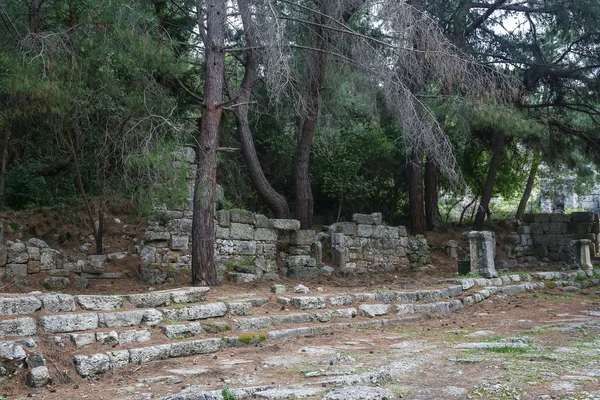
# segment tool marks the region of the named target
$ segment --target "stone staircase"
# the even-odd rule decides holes
[[[475,304],[493,295],[502,294],[510,296],[544,287],[544,281],[552,280],[554,286],[590,286],[600,284],[592,272],[577,271],[572,273],[550,272],[504,276],[492,279],[460,279],[441,282],[439,288],[414,291],[382,291],[367,293],[339,294],[273,293],[268,297],[246,296],[227,296],[208,301],[209,287],[195,287],[126,295],[74,295],[36,292],[18,295],[3,294],[0,298],[0,351],[0,377],[28,367],[28,385],[45,386],[50,376],[37,342],[41,338],[48,338],[73,356],[74,369],[83,377],[95,377],[130,364],[140,364],[172,358],[214,353],[226,348],[259,345],[263,342],[308,335],[324,335],[339,329],[378,327],[407,324],[430,314],[447,314]],[[282,292],[282,285],[276,285],[272,290]]]

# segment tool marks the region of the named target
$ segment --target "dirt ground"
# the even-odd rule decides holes
[[[433,315],[421,321],[384,329],[360,329],[338,330],[329,335],[301,337],[282,341],[268,341],[256,347],[224,350],[215,354],[130,366],[95,380],[87,381],[75,376],[73,372],[49,389],[32,390],[13,383],[4,389],[8,400],[32,397],[51,400],[70,399],[158,398],[183,391],[197,392],[249,386],[274,385],[283,388],[328,388],[327,379],[356,376],[387,370],[392,377],[381,386],[390,389],[397,399],[600,399],[600,299],[594,288],[575,293],[567,293],[554,289],[510,297],[495,296],[473,307],[445,316]],[[493,349],[460,349],[461,343],[498,343]],[[65,368],[59,357],[49,365],[55,369]],[[523,348],[508,348],[506,343],[523,343]],[[162,381],[151,383],[144,380],[165,377]],[[322,398],[322,393],[307,398]]]

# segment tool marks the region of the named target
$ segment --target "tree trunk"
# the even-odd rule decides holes
[[[199,160],[197,169],[193,205],[192,238],[192,285],[198,285],[204,284],[213,286],[218,284],[216,269],[214,261],[214,203],[216,187],[217,152],[222,111],[223,93],[224,59],[224,45],[226,25],[226,0],[207,0],[204,6],[207,14],[207,25],[205,49],[205,55],[206,63],[204,81],[204,101],[202,113],[198,151]]]
[[[10,130],[7,128],[4,133],[2,158],[0,166],[0,209],[3,209],[5,206],[5,192],[7,169],[9,147],[9,143],[11,138]]]
[[[313,55],[314,61],[310,69],[307,98],[308,114],[303,120],[296,151],[296,216],[301,224],[301,229],[310,229],[312,224],[313,210],[313,200],[309,177],[310,149],[315,132],[319,110],[320,102],[320,89],[323,83],[325,68],[325,54],[322,50]],[[316,27],[315,40],[315,48],[323,50],[324,46],[323,31],[320,27]]]
[[[448,232],[443,221],[439,210],[438,199],[438,185],[439,171],[437,166],[428,156],[427,159],[425,169],[424,188],[425,204],[426,226],[426,230],[442,233]]]
[[[493,154],[488,171],[486,182],[481,195],[481,200],[475,218],[473,229],[476,231],[482,231],[486,215],[490,213],[489,209],[489,205],[493,192],[497,173],[500,166],[504,150],[506,140],[506,136],[500,132],[494,135],[492,146]]]
[[[412,235],[424,234],[426,229],[423,193],[422,168],[422,161],[423,153],[420,149],[413,147],[410,158],[408,168],[409,196],[409,211],[410,231]]]
[[[40,33],[42,29],[41,7],[44,0],[32,0],[29,9],[29,16],[30,28],[32,32],[36,33]]]
[[[257,74],[257,60],[255,48],[258,47],[257,33],[255,24],[252,19],[247,0],[238,0],[238,5],[240,10],[246,38],[247,56],[245,67],[245,71],[240,90],[237,97],[237,101],[239,104],[235,109],[234,114],[236,118],[236,122],[240,137],[242,152],[249,174],[252,183],[259,196],[277,218],[289,218],[289,207],[286,199],[274,189],[268,181],[264,174],[257,155],[248,119],[249,104]]]
[[[538,154],[534,153],[532,162],[526,186],[519,204],[515,217],[518,220],[520,220],[525,212],[527,203],[531,194],[535,181],[535,180],[541,160]]]

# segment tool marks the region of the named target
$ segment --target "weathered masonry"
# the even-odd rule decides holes
[[[411,264],[423,265],[429,262],[429,253],[426,241],[423,237],[409,238],[404,227],[389,227],[382,224],[381,214],[355,214],[352,222],[337,223],[330,226],[327,232],[318,233],[313,230],[301,230],[299,221],[291,219],[270,219],[263,215],[243,210],[228,210],[218,209],[215,214],[215,251],[218,274],[235,281],[250,281],[256,279],[277,279],[282,275],[298,278],[310,278],[322,273],[331,274],[334,270],[329,267],[323,267],[322,256],[324,250],[330,254],[334,265],[344,272],[365,273],[371,270],[389,270]],[[194,186],[193,174],[195,159],[195,152],[189,148],[178,152],[174,166],[188,170],[188,185],[189,201],[176,209],[159,208],[155,210],[156,221],[150,222],[144,237],[144,246],[140,252],[141,259],[148,267],[142,273],[144,279],[152,283],[161,283],[168,279],[168,270],[191,265],[192,198]],[[222,198],[217,199],[217,208],[221,208]]]
[[[557,214],[553,213],[535,214],[524,214],[523,219],[524,225],[520,226],[515,234],[508,236],[506,250],[507,256],[516,259],[517,263],[521,264],[529,258],[534,258],[544,262],[555,261],[571,262],[572,256],[572,241],[585,240],[591,240],[590,250],[592,255],[596,254],[600,251],[599,242],[599,214],[588,212],[576,212],[571,214]]]

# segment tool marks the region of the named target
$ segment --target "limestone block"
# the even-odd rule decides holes
[[[85,262],[82,268],[82,272],[88,273],[91,274],[100,274],[104,272],[105,267],[103,262],[97,261],[88,261],[86,262]]]
[[[277,233],[275,230],[266,228],[257,228],[255,232],[255,239],[258,241],[263,241],[276,242],[278,239]]]
[[[94,295],[76,295],[75,299],[82,309],[87,310],[115,310],[123,307],[123,303],[122,299],[118,296],[114,296]]]
[[[26,277],[28,274],[28,265],[26,264],[13,264],[11,263],[6,265],[6,270],[5,272],[7,277]]]
[[[79,314],[67,314],[43,316],[39,317],[39,321],[41,329],[48,333],[67,333],[97,329],[99,325],[98,322],[99,321],[97,313],[81,313]]]
[[[171,235],[169,243],[169,248],[172,250],[187,251],[189,247],[189,236]]]
[[[141,308],[163,306],[169,306],[171,303],[171,292],[152,292],[150,293],[146,293],[126,295],[123,297],[127,300],[136,308]]]
[[[248,302],[231,302],[233,303],[229,303],[229,311],[231,316],[247,316],[252,315],[252,304]]]
[[[39,366],[31,369],[28,373],[26,379],[26,383],[28,387],[36,388],[40,388],[46,386],[50,381],[50,376],[48,368],[45,366]]]
[[[219,226],[225,228],[225,227],[229,227],[231,222],[230,213],[228,210],[221,210],[216,213],[217,222]]]
[[[187,303],[193,303],[205,301],[210,289],[209,287],[191,287],[184,289],[170,292],[172,302],[176,304]]]
[[[233,253],[237,255],[256,255],[257,245],[256,241],[252,240],[233,240]]]
[[[258,279],[257,275],[248,273],[230,272],[227,275],[229,281],[237,283],[245,283],[254,281]]]
[[[291,300],[291,304],[295,307],[300,309],[305,310],[321,309],[326,307],[325,297],[309,296],[303,296],[301,297],[293,297]]]
[[[257,317],[253,318],[235,319],[234,321],[237,330],[242,331],[252,331],[264,329],[270,327],[273,323],[270,317]]]
[[[0,338],[13,337],[18,337],[31,336],[36,335],[36,323],[34,319],[29,317],[22,318],[16,318],[12,319],[0,320]]]
[[[216,352],[220,350],[222,341],[219,337],[215,339],[208,339],[174,343],[171,346],[169,357],[182,357],[203,354],[212,353]]]
[[[570,215],[570,218],[571,222],[594,222],[594,213],[590,212],[575,212]]]
[[[96,342],[96,335],[93,333],[84,333],[80,334],[70,334],[70,339],[73,344],[78,348],[81,348],[92,344]]]
[[[358,237],[367,238],[371,237],[373,233],[373,225],[372,225],[361,224],[357,225],[357,235]]]
[[[333,296],[328,298],[329,302],[332,306],[341,306],[352,305],[352,297],[348,295],[340,295],[338,296]]]
[[[41,256],[41,252],[39,247],[29,246],[27,246],[28,259],[31,260],[39,261]]]
[[[352,221],[358,224],[375,225],[381,225],[382,221],[382,214],[380,213],[373,213],[371,214],[353,214]]]
[[[133,344],[148,341],[151,339],[151,331],[148,329],[141,330],[131,330],[125,331],[120,333],[118,337],[119,344],[122,345]]]
[[[202,329],[200,323],[196,322],[191,322],[193,323],[185,324],[167,325],[163,326],[163,332],[168,338],[173,339],[186,338],[191,337],[198,336],[202,333]]]
[[[385,315],[389,313],[392,307],[388,304],[361,304],[359,307],[359,311],[363,316],[371,318],[378,316]]]
[[[32,314],[41,308],[42,302],[37,298],[33,296],[26,296],[20,297],[0,298],[0,316],[4,316],[28,314]]]
[[[119,334],[115,331],[111,331],[109,332],[98,332],[94,335],[96,335],[96,340],[103,345],[108,346],[115,346],[119,344]]]
[[[168,272],[160,269],[156,269],[142,268],[141,270],[140,277],[143,282],[149,284],[161,284],[165,282],[168,277]]]
[[[523,215],[522,220],[525,222],[549,222],[550,220],[550,214],[539,214],[527,213]]]
[[[59,277],[52,276],[45,278],[43,281],[43,285],[46,289],[51,290],[60,290],[58,291],[65,289],[69,284],[70,283],[69,278],[65,277]]]
[[[269,226],[269,220],[265,215],[259,214],[255,214],[255,227],[258,228],[268,228]]]
[[[29,259],[29,255],[27,250],[27,246],[23,243],[18,242],[11,245],[8,252],[8,256],[7,263],[21,264],[26,263]]]
[[[168,232],[154,231],[146,231],[144,235],[144,242],[146,243],[162,241],[168,241],[170,238],[170,233]]]
[[[253,225],[255,222],[254,213],[244,210],[231,210],[229,211],[230,215],[230,219],[231,223],[235,223],[248,224]]]
[[[107,313],[102,313],[98,315],[98,326],[102,328],[113,328],[124,327],[139,326],[142,322],[144,316],[145,310],[133,310],[131,311],[127,311]]]
[[[350,222],[339,222],[333,225],[334,228],[334,232],[352,236],[356,235],[357,224]]]
[[[497,277],[498,275],[495,268],[494,260],[495,244],[492,232],[484,231],[473,231],[468,234],[470,245],[471,271],[484,277],[488,278]]]
[[[210,318],[221,317],[227,313],[227,308],[224,302],[220,302],[216,303],[179,308],[180,309],[165,309],[163,310],[165,318],[172,320],[194,320]]]
[[[148,347],[132,349],[129,350],[130,356],[130,362],[136,364],[140,364],[160,360],[165,360],[169,358],[171,348],[171,344],[165,344],[161,345],[157,345]]]
[[[73,296],[65,294],[47,294],[40,296],[40,298],[46,311],[51,313],[66,312],[71,312],[76,311],[76,305]]]
[[[301,229],[300,228],[300,221],[292,219],[269,219],[269,227],[274,229],[281,230],[292,231]]]

